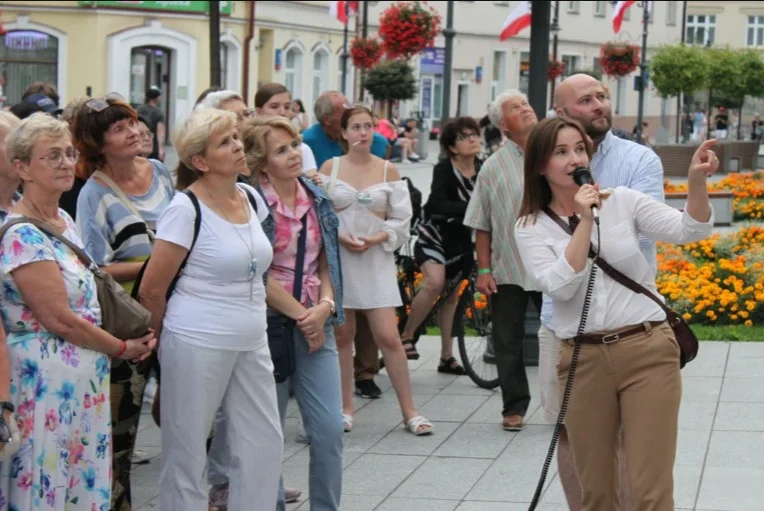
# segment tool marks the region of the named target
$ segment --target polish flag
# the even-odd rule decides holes
[[[521,2],[509,15],[505,21],[500,36],[500,40],[503,41],[512,37],[531,25],[531,2]]]
[[[626,1],[618,1],[614,7],[613,22],[613,29],[616,34],[620,31],[624,15],[627,9],[637,1],[634,0],[630,0]]]
[[[352,15],[358,10],[358,1],[347,1],[341,0],[339,1],[329,1],[329,11],[330,15],[338,20],[343,24],[347,24],[348,19],[347,14]],[[346,3],[348,12],[346,14]]]

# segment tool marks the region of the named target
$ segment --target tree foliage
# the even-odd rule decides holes
[[[711,90],[718,97],[724,99],[735,108],[739,108],[742,104],[747,93],[747,85],[742,65],[740,52],[727,48],[708,48],[704,50],[709,71],[706,87]]]
[[[406,100],[413,99],[417,92],[417,84],[413,69],[407,62],[399,60],[390,60],[379,63],[367,73],[364,84],[367,91],[373,96],[375,100],[384,101]]]
[[[740,52],[740,63],[746,90],[746,95],[757,98],[764,97],[764,61],[759,51],[752,49],[745,49]]]
[[[660,96],[664,98],[677,96],[682,93],[688,94],[700,89],[705,89],[708,82],[708,73],[707,57],[703,50],[695,46],[681,45],[672,45],[670,46],[663,46],[654,54],[650,58],[650,80],[658,92]]]

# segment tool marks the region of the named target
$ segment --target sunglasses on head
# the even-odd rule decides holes
[[[117,101],[124,101],[125,99],[123,96],[116,92],[112,92],[101,98],[97,98],[89,100],[86,105],[89,109],[96,112],[100,112],[104,110],[110,106],[110,102]]]

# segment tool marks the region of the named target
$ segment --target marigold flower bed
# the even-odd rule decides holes
[[[764,324],[764,228],[759,226],[748,226],[735,233],[724,235],[716,234],[705,240],[683,246],[658,243],[658,268],[657,283],[658,289],[667,300],[668,305],[681,314],[687,322],[711,325],[732,325],[741,324],[747,326]]]
[[[749,174],[731,174],[722,180],[709,184],[708,191],[731,191],[734,196],[733,202],[734,220],[761,220],[764,216],[764,179],[764,172],[757,172]],[[676,192],[683,193],[687,191],[687,184],[676,184],[664,181],[664,191],[668,193]]]

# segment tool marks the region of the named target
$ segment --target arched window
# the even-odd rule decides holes
[[[299,47],[293,46],[286,51],[284,73],[285,71],[284,84],[293,98],[298,98],[302,97],[302,80],[303,52]]]
[[[4,86],[3,95],[6,99],[6,104],[15,104],[21,101],[22,95],[33,82],[46,82],[54,84],[58,84],[58,56],[59,42],[57,37],[49,34],[34,30],[13,30],[0,37],[0,74],[4,80]]]
[[[321,93],[329,89],[329,53],[323,48],[318,48],[313,54],[313,68],[312,91],[313,102],[319,97]]]

